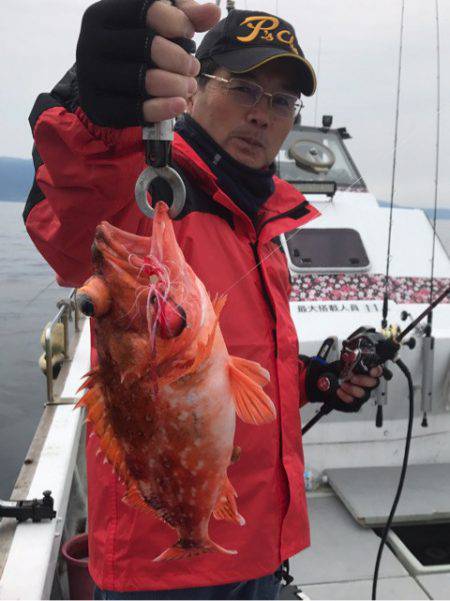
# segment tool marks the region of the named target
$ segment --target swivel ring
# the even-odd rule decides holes
[[[171,187],[173,196],[173,200],[169,210],[169,214],[172,219],[176,218],[181,212],[184,207],[186,196],[186,191],[184,183],[179,174],[171,166],[166,166],[159,168],[149,166],[142,171],[136,182],[135,189],[135,199],[140,209],[148,218],[154,218],[154,210],[148,202],[147,192],[154,179],[161,178],[165,180]]]

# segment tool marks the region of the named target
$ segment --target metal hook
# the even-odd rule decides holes
[[[154,179],[161,178],[165,180],[172,189],[173,201],[168,213],[173,218],[179,215],[184,206],[186,195],[186,191],[184,183],[180,176],[173,168],[169,166],[171,151],[171,143],[173,139],[173,120],[170,119],[150,126],[143,127],[143,139],[145,147],[145,156],[148,167],[141,173],[136,182],[135,189],[135,199],[141,211],[148,217],[154,218],[154,210],[149,203],[147,194],[150,186]]]
[[[173,201],[169,210],[169,216],[173,219],[179,215],[184,207],[186,195],[186,191],[184,183],[179,174],[171,167],[167,165],[163,167],[157,168],[150,166],[143,170],[136,182],[135,189],[135,195],[136,201],[140,209],[147,217],[154,218],[154,208],[149,204],[147,194],[150,186],[154,179],[161,178],[165,180],[171,187],[173,196]]]

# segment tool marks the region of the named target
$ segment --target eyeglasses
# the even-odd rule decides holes
[[[265,95],[268,99],[270,108],[276,116],[284,118],[293,118],[297,117],[304,105],[300,98],[291,94],[281,92],[271,93],[265,91],[264,88],[255,82],[243,79],[235,78],[228,79],[208,74],[202,74],[200,76],[223,83],[229,94],[238,105],[249,107],[254,107]]]

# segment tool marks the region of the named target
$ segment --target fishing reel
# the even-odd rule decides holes
[[[394,337],[386,337],[384,333],[379,333],[373,328],[360,327],[346,340],[343,343],[340,359],[342,367],[340,376],[342,380],[347,381],[355,374],[368,374],[372,368],[382,365],[383,369],[383,377],[389,381],[392,377],[392,372],[385,367],[385,362],[389,360],[394,360],[401,345],[396,341]]]
[[[372,368],[382,365],[383,369],[383,377],[389,381],[392,377],[392,372],[385,367],[384,363],[395,358],[400,346],[392,336],[388,338],[382,333],[377,332],[374,328],[360,327],[343,341],[339,361],[330,364],[331,371],[326,371],[316,379],[316,387],[325,400],[334,396],[339,386],[340,381],[348,381],[355,375],[368,375]],[[323,364],[326,360],[334,342],[335,338],[326,338],[316,358]]]
[[[301,430],[304,435],[322,416],[328,414],[334,409],[344,412],[357,412],[370,396],[373,389],[367,389],[364,398],[356,399],[351,403],[347,403],[337,398],[336,394],[341,382],[350,381],[354,375],[369,375],[373,367],[382,366],[382,376],[386,382],[393,378],[392,372],[386,367],[385,363],[390,360],[395,361],[400,348],[399,333],[398,328],[389,328],[380,333],[371,327],[358,327],[342,344],[339,359],[331,363],[326,362],[331,349],[337,345],[337,339],[333,337],[327,338],[322,345],[316,357],[313,357],[309,367],[311,377],[307,390],[310,400],[323,402],[321,409]],[[382,426],[382,406],[378,402],[376,422],[377,428]]]

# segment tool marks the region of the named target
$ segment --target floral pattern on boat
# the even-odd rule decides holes
[[[385,274],[376,274],[335,273],[331,274],[309,274],[292,276],[292,285],[290,297],[290,302],[333,301],[353,301],[382,300],[385,288]],[[430,278],[422,277],[389,277],[389,299],[399,304],[430,304]],[[433,278],[433,300],[450,285],[450,278]],[[450,298],[446,297],[442,302],[449,303]]]

